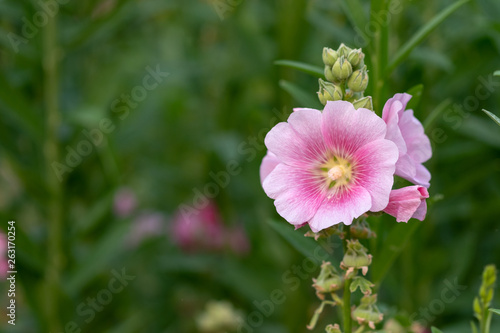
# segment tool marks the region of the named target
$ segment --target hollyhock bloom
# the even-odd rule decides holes
[[[116,216],[124,218],[130,216],[135,209],[137,205],[137,201],[135,193],[130,189],[125,187],[118,190],[115,195],[113,205],[113,210]]]
[[[389,203],[383,211],[395,217],[397,222],[408,222],[410,218],[415,218],[421,221],[425,218],[427,210],[426,200],[429,196],[427,189],[422,186],[414,185],[390,191]]]
[[[200,248],[207,249],[221,249],[224,245],[224,231],[219,213],[214,202],[210,201],[207,205],[195,212],[189,213],[183,213],[179,210],[175,215],[172,224],[171,232],[174,242],[184,250],[189,251]]]
[[[387,132],[386,139],[393,141],[397,146],[399,150],[399,157],[396,166],[396,170],[395,174],[416,184],[427,187],[431,186],[429,182],[431,177],[430,172],[421,164],[430,158],[432,154],[431,145],[422,125],[414,116],[412,110],[405,110],[408,102],[411,98],[411,95],[404,93],[402,94],[397,94],[392,98],[387,101],[383,109],[382,118],[387,124]]]
[[[0,278],[5,278],[7,274],[8,268],[8,261],[7,256],[8,244],[6,235],[4,233],[0,232]]]
[[[338,223],[351,224],[353,220],[368,211],[381,211],[388,205],[398,153],[396,145],[391,141],[386,139],[386,123],[372,111],[363,108],[355,109],[351,103],[344,101],[328,101],[323,112],[312,109],[297,109],[290,116],[287,122],[278,123],[266,136],[265,143],[270,153],[274,154],[279,162],[269,174],[265,175],[275,161],[269,153],[261,165],[261,175],[265,178],[262,185],[267,195],[274,199],[278,213],[293,225],[299,226],[307,222],[314,233]]]

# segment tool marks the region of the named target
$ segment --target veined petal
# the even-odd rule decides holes
[[[345,156],[349,156],[362,146],[374,140],[383,139],[386,133],[386,123],[373,112],[367,109],[361,108],[355,110],[351,103],[344,101],[336,101],[332,102],[328,101],[323,112],[323,117],[321,129],[326,145],[331,151],[340,153]]]
[[[275,200],[275,205],[279,214],[291,224],[301,224],[308,221],[314,215],[326,196],[322,189],[322,184],[321,179],[316,178],[314,174],[310,171],[293,167],[280,163],[275,168],[265,179],[263,183],[263,188],[267,195]]]
[[[342,222],[347,225],[352,224],[353,219],[357,218],[369,210],[372,205],[371,198],[369,192],[361,186],[353,186],[330,198],[326,198],[321,205],[314,216],[309,222],[310,227],[313,232],[317,232],[321,230]]]
[[[395,144],[391,141],[383,139],[371,142],[359,149],[354,155],[353,160],[355,170],[353,176],[355,184],[363,187],[369,192],[372,199],[372,205],[369,210],[374,212],[379,211],[385,208],[389,201],[389,197],[394,180],[394,174],[398,157],[398,150]]]
[[[325,152],[325,148],[321,134],[321,112],[317,110],[309,109],[297,111],[291,114],[287,122],[283,122],[276,125],[267,135],[265,139],[265,143],[269,150],[276,155],[279,160],[286,164],[302,168],[306,168],[317,163]]]

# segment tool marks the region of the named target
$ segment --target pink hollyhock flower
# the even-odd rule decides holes
[[[210,201],[207,205],[195,212],[185,213],[179,211],[175,214],[172,225],[172,233],[173,241],[184,250],[188,251],[196,249],[221,249],[224,245],[224,232],[218,210],[214,202]]]
[[[8,261],[7,256],[8,244],[6,235],[4,233],[0,232],[0,278],[5,278],[7,274],[8,268]]]
[[[278,123],[266,136],[265,143],[270,153],[274,154],[279,162],[265,178],[268,169],[272,169],[273,156],[268,154],[261,167],[261,176],[264,176],[263,187],[267,195],[274,199],[278,213],[293,225],[299,226],[307,222],[314,233],[341,222],[348,225],[356,218],[368,211],[381,211],[388,205],[398,153],[396,145],[391,141],[385,139],[387,126],[383,120],[370,110],[361,108],[356,111],[351,103],[344,101],[327,102],[323,112],[312,109],[297,109],[290,116],[287,122]]]
[[[393,141],[397,146],[399,150],[399,157],[396,166],[396,170],[395,174],[416,184],[424,186],[428,188],[430,184],[431,173],[421,164],[433,156],[429,139],[425,133],[422,125],[414,116],[412,110],[405,110],[407,103],[411,99],[411,95],[404,93],[402,94],[397,94],[392,98],[387,101],[383,109],[382,118],[387,124],[387,130],[386,139]]]
[[[429,196],[427,189],[422,186],[414,185],[390,191],[389,203],[383,211],[395,217],[397,222],[408,222],[410,218],[415,218],[421,221],[424,220],[427,210],[426,200]]]
[[[133,212],[137,205],[137,201],[136,196],[133,190],[124,187],[118,190],[115,195],[113,205],[113,210],[116,216],[124,218],[130,216]]]

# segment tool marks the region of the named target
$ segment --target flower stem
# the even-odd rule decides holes
[[[60,180],[52,169],[52,163],[59,161],[59,151],[57,134],[60,122],[58,99],[58,57],[56,16],[49,16],[48,21],[43,31],[43,59],[44,85],[45,116],[46,120],[45,129],[45,137],[43,148],[45,160],[47,187],[49,195],[47,208],[48,214],[48,250],[45,277],[45,296],[48,332],[61,332],[60,313],[61,312],[59,286],[63,260],[62,241],[62,224],[63,220],[62,209],[63,188]]]
[[[352,329],[351,306],[351,296],[350,287],[352,279],[346,277],[344,285],[343,302],[343,306],[344,328],[344,333],[352,333]],[[343,242],[344,254],[347,250],[347,240],[351,238],[350,231],[350,226],[345,226],[346,230],[344,235]]]

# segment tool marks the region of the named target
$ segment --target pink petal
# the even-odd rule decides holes
[[[269,151],[268,151],[266,155],[264,157],[261,164],[260,169],[260,176],[261,184],[262,184],[264,180],[269,174],[280,162],[276,155]]]
[[[371,197],[372,205],[369,210],[374,212],[382,210],[387,206],[394,180],[395,163],[398,159],[398,150],[395,144],[391,141],[383,139],[371,142],[365,145],[356,152],[353,159],[354,163],[355,181],[356,184],[365,188],[369,193]]]
[[[403,136],[399,127],[399,117],[400,111],[404,110],[404,106],[400,101],[393,99],[389,99],[386,103],[384,107],[382,116],[387,125],[386,139],[393,141],[398,147],[400,156],[406,154],[407,150],[406,144],[404,140]]]
[[[351,103],[344,101],[336,101],[332,102],[328,101],[323,112],[323,119],[321,129],[327,147],[333,151],[341,153],[345,156],[352,154],[358,149],[367,143],[379,139],[383,139],[386,133],[386,123],[373,112],[367,109],[362,108],[355,110]]]
[[[369,210],[372,205],[370,194],[367,190],[360,186],[354,186],[330,198],[326,198],[317,211],[313,218],[309,222],[310,227],[313,232],[317,232],[321,230],[342,222],[347,225],[352,224],[353,219],[357,218]]]
[[[426,187],[416,185],[402,188],[391,191],[389,203],[383,211],[395,217],[397,222],[407,222],[411,217],[421,220],[425,219],[426,207],[425,199],[429,197]]]
[[[412,110],[406,110],[403,114],[400,120],[399,125],[400,128],[407,146],[408,153],[411,157],[416,163],[422,163],[430,159],[432,155],[432,151],[429,139],[425,133],[422,125],[419,120],[414,117]]]
[[[280,163],[276,167],[265,179],[262,185],[267,195],[271,198],[275,199],[275,205],[278,213],[291,224],[301,224],[308,221],[314,215],[324,199],[324,194],[322,190],[322,183],[310,171],[296,168]]]
[[[286,164],[295,166],[305,168],[316,162],[320,156],[324,154],[325,148],[321,134],[321,112],[317,110],[309,109],[293,112],[289,117],[287,122],[278,123],[267,135],[265,139],[265,143],[269,150],[276,155],[279,160]]]

